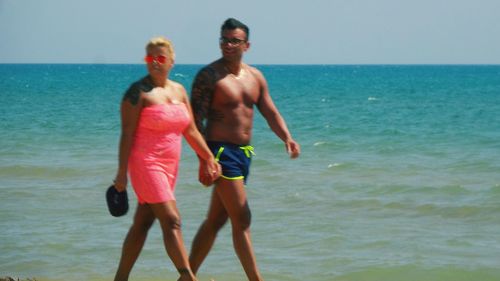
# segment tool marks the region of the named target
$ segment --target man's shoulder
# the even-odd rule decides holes
[[[256,74],[262,75],[261,71],[256,67],[251,65],[246,64],[247,69],[251,72],[251,73]]]
[[[224,66],[220,59],[215,61],[214,61],[207,65],[202,68],[202,71],[207,71],[216,74],[220,73],[224,68]]]
[[[210,82],[214,83],[221,78],[221,66],[219,61],[215,61],[211,63],[202,67],[198,72],[196,76],[196,81],[202,80],[206,82],[210,81]]]
[[[216,73],[216,69],[214,63],[212,63],[207,65],[206,65],[201,68],[198,72],[198,75],[214,75]]]
[[[264,80],[265,82],[265,78],[263,74],[257,67],[249,65],[246,65],[247,70],[251,73],[253,77],[255,77],[258,81],[262,82]]]

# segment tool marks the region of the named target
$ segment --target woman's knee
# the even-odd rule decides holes
[[[173,229],[175,230],[181,228],[181,218],[179,213],[177,209],[176,202],[174,201],[169,201],[164,203],[152,204],[151,207],[154,213],[155,217],[159,220],[161,227],[165,230]]]
[[[168,229],[180,230],[182,226],[182,222],[180,216],[176,215],[168,215],[170,216],[166,216],[161,219],[160,222],[162,226]]]
[[[137,220],[134,220],[133,224],[132,224],[131,228],[137,231],[146,232],[148,232],[154,222],[154,219],[141,219]]]

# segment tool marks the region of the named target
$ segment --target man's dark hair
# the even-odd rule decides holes
[[[249,30],[248,26],[236,19],[232,18],[228,18],[223,24],[221,27],[221,33],[225,30],[233,30],[238,28],[243,30],[246,34],[246,40],[250,39],[249,38]]]

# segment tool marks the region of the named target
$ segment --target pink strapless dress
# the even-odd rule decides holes
[[[175,199],[174,191],[177,177],[182,144],[182,134],[190,122],[190,117],[186,105],[183,103],[177,104],[169,103],[149,106],[142,109],[135,135],[128,164],[128,170],[131,182],[140,204],[149,203],[161,203]]]

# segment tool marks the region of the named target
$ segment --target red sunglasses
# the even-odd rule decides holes
[[[144,58],[145,62],[148,63],[153,63],[155,61],[160,64],[163,64],[167,62],[167,57],[162,55],[157,56],[147,55]]]

